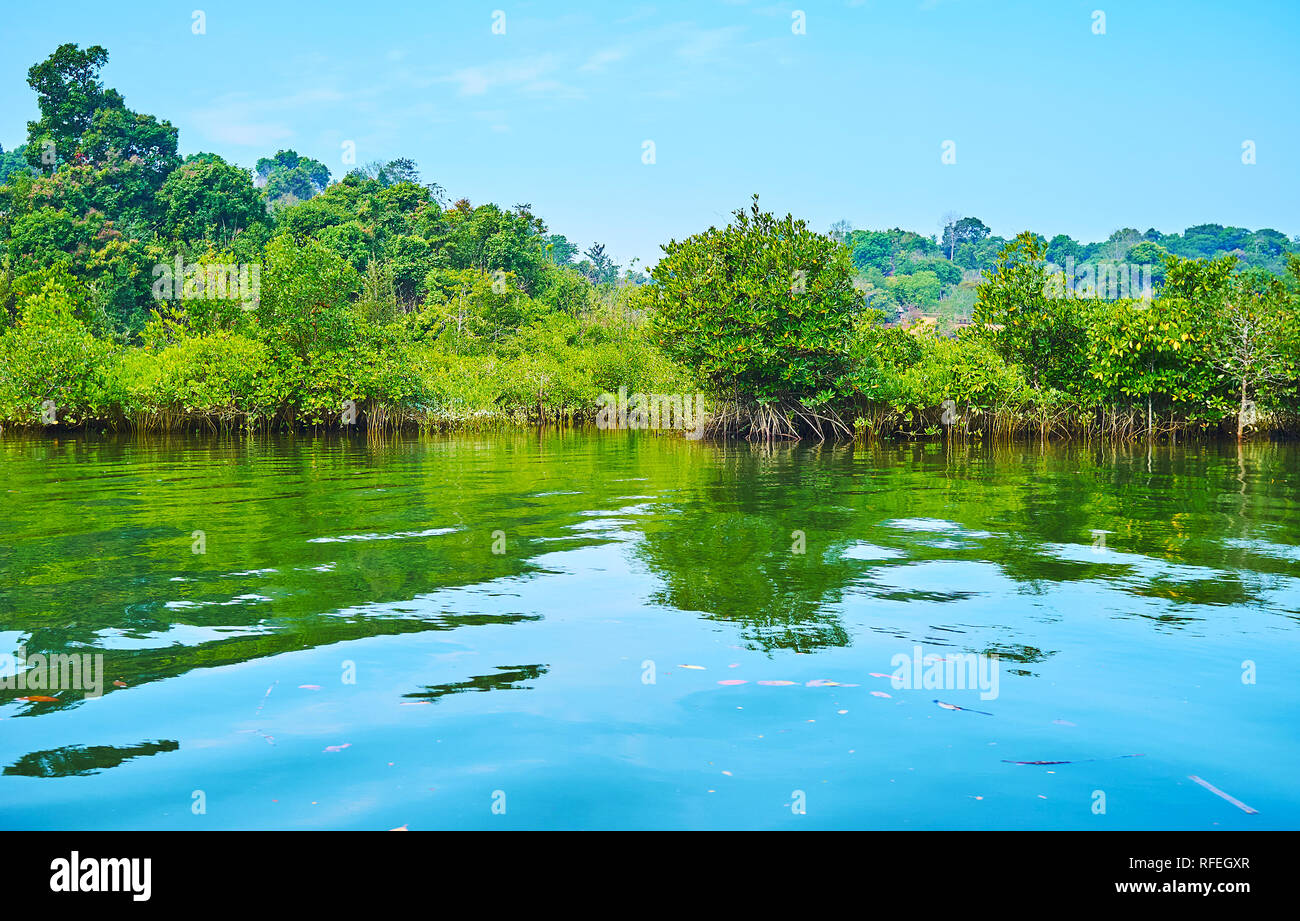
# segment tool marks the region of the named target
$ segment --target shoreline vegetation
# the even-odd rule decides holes
[[[455,431],[533,425],[646,429],[691,434],[691,407],[708,406],[704,437],[752,439],[1078,439],[1170,441],[1300,436],[1300,257],[1283,233],[1202,225],[1175,236],[1126,229],[1091,247],[1028,232],[1001,241],[976,218],[951,218],[939,239],[902,231],[811,230],[802,220],[761,211],[757,196],[728,223],[667,244],[649,272],[617,266],[598,242],[584,252],[521,203],[508,208],[451,201],[406,158],[356,167],[334,183],[326,165],[288,150],[258,161],[252,173],[207,152],[180,158],[172,124],[132,110],[98,76],[108,52],[65,44],[28,72],[40,108],[22,149],[0,153],[0,431],[258,432],[324,429]]]

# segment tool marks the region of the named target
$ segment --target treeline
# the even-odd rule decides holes
[[[253,173],[206,152],[179,158],[177,131],[169,122],[129,110],[121,95],[98,79],[108,53],[65,44],[28,72],[40,108],[23,149],[4,154],[0,211],[0,421],[18,425],[102,423],[118,426],[337,424],[344,404],[358,408],[360,424],[411,419],[454,422],[490,418],[571,418],[605,391],[646,380],[667,382],[677,372],[645,340],[627,294],[643,277],[614,263],[599,243],[585,250],[547,228],[526,203],[507,208],[448,201],[441,185],[421,183],[416,164],[407,158],[360,166],[332,184],[327,166],[290,150],[259,160]]]
[[[668,354],[701,373],[718,402],[713,430],[756,437],[932,435],[988,437],[1021,434],[1153,439],[1258,432],[1297,434],[1300,426],[1300,257],[1288,255],[1286,277],[1243,265],[1231,254],[1212,260],[1167,256],[1151,297],[1105,298],[1096,287],[1083,292],[1052,271],[1041,236],[1025,232],[1005,246],[978,287],[973,322],[956,336],[939,336],[931,325],[884,327],[855,282],[852,250],[841,241],[811,232],[804,222],[763,213],[756,201],[729,226],[670,243],[640,296]]]
[[[941,315],[950,322],[970,319],[979,278],[993,269],[1002,250],[1012,241],[996,235],[979,218],[949,216],[937,238],[897,228],[879,231],[855,230],[844,220],[831,227],[830,235],[850,246],[855,269],[869,305],[881,311],[887,323],[918,313]],[[1187,228],[1182,234],[1165,234],[1152,228],[1142,232],[1132,228],[1120,228],[1102,242],[1082,243],[1062,233],[1049,238],[1034,234],[1047,261],[1063,269],[1086,264],[1102,267],[1124,263],[1150,267],[1155,282],[1163,282],[1165,261],[1170,257],[1213,259],[1232,254],[1243,269],[1259,268],[1280,276],[1286,273],[1286,255],[1300,248],[1299,242],[1274,229],[1251,230],[1216,224],[1205,224]]]
[[[1281,233],[1206,226],[1168,237],[1124,231],[1092,246],[1028,233],[1002,241],[976,218],[952,218],[936,240],[904,231],[855,231],[842,223],[825,235],[751,205],[730,223],[666,245],[649,278],[617,266],[597,243],[583,252],[521,203],[510,208],[453,201],[408,158],[366,164],[335,181],[321,162],[282,150],[246,171],[211,153],[179,158],[174,126],[130,109],[98,76],[107,53],[66,44],[28,73],[40,107],[23,150],[0,156],[0,425],[157,429],[598,422],[604,395],[618,392],[709,397],[711,434],[750,437],[1098,436],[1121,439],[1295,433],[1300,429],[1300,264]],[[1150,260],[1156,271],[1147,297],[1119,297],[1050,272],[1071,259],[1109,264]],[[925,324],[886,322],[936,289],[961,288],[971,320],[954,336]]]

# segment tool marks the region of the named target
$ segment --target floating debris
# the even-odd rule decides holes
[[[279,684],[277,679],[267,690],[261,702],[256,709],[255,714],[260,714],[267,700],[275,688]]]
[[[1144,753],[1135,753],[1116,756],[1109,758],[1101,758],[1066,760],[1042,760],[1020,761],[1008,759],[1002,759],[1003,763],[1007,763],[1021,765],[1056,765],[1080,763],[1090,763],[1108,760],[1117,760],[1126,758],[1143,757]]]
[[[1248,814],[1258,814],[1258,811],[1195,775],[1189,775],[1189,779],[1232,804]]]
[[[963,707],[945,702],[936,699],[932,701],[942,708],[953,711],[963,711],[992,716],[993,714],[986,712]]]

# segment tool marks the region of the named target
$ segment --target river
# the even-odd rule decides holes
[[[387,438],[7,437],[0,441],[0,651],[9,688],[0,691],[0,827],[12,829],[449,828],[818,828],[1249,829],[1300,827],[1294,767],[1300,760],[1300,450],[1293,446],[865,445],[760,447],[597,430]],[[102,690],[18,687],[17,672],[55,653],[102,661]],[[965,687],[951,683],[964,665],[979,661]]]

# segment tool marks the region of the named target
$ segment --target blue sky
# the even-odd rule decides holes
[[[758,191],[766,208],[793,212],[821,230],[840,218],[866,228],[897,226],[934,234],[947,211],[978,216],[1003,236],[1026,228],[1094,241],[1123,226],[1176,231],[1194,223],[1214,222],[1300,234],[1300,121],[1296,118],[1300,71],[1300,2],[1273,0],[1236,3],[1084,0],[908,0],[628,2],[278,3],[189,0],[176,2],[61,2],[47,15],[5,15],[0,32],[0,141],[8,150],[22,141],[36,107],[25,70],[63,42],[104,45],[112,55],[103,75],[132,108],[167,118],[179,127],[182,152],[214,151],[244,166],[285,146],[315,157],[342,176],[341,144],[355,141],[358,161],[413,157],[425,177],[474,202],[530,203],[554,230],[582,244],[603,240],[618,261],[656,259],[659,244],[721,222]],[[206,14],[206,35],[191,33],[194,9]],[[1257,163],[1241,163],[1245,140],[1255,141]],[[943,142],[955,141],[956,163],[941,163]],[[492,34],[495,10],[505,12],[505,34]],[[655,164],[642,163],[644,141],[655,142]],[[1105,34],[1094,34],[1094,9],[1105,12]],[[806,34],[794,34],[794,10],[806,16]]]

